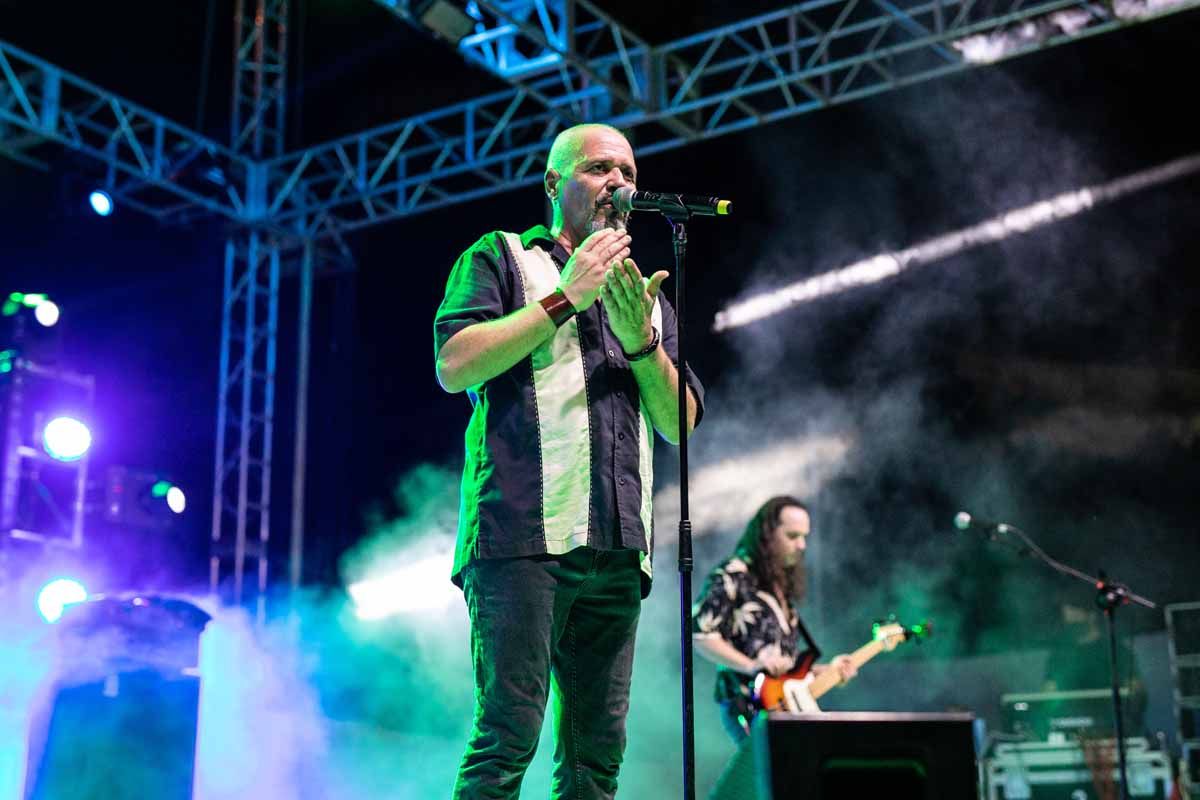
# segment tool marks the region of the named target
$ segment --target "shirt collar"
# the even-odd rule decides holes
[[[521,234],[520,239],[525,249],[530,249],[535,245],[540,245],[551,253],[551,255],[561,262],[565,262],[569,256],[564,246],[552,236],[550,230],[544,225],[536,225]]]

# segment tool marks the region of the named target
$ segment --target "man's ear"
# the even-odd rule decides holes
[[[544,187],[546,195],[549,199],[554,200],[557,194],[558,186],[561,176],[555,169],[548,169],[545,174],[544,179]]]

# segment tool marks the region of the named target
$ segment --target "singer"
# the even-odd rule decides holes
[[[463,589],[470,620],[476,705],[474,723],[453,791],[453,798],[515,798],[536,749],[552,680],[555,685],[557,742],[554,757],[553,798],[613,798],[623,754],[635,635],[642,600],[650,588],[652,543],[652,451],[655,430],[670,443],[679,435],[674,311],[659,291],[667,272],[644,279],[632,257],[626,215],[613,206],[614,191],[635,185],[637,174],[632,148],[620,131],[604,125],[581,125],[560,132],[549,153],[543,188],[553,209],[552,227],[536,226],[522,233],[491,232],[479,239],[454,265],[434,324],[437,377],[448,393],[466,391],[473,409],[468,427],[453,581]],[[704,415],[704,388],[686,365],[688,433]]]

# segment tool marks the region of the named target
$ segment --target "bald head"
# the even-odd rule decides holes
[[[586,236],[605,228],[625,229],[628,215],[618,212],[612,205],[612,193],[622,187],[635,185],[636,169],[632,149],[627,139],[619,130],[605,124],[583,124],[566,129],[557,136],[549,153],[543,187],[553,207],[552,233],[570,249],[580,244]]]
[[[558,134],[552,144],[547,160],[547,171],[553,170],[560,175],[567,175],[579,158],[589,135],[602,132],[625,139],[624,135],[616,128],[602,123],[584,123],[565,129]]]

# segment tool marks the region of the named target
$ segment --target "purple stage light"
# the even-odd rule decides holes
[[[91,446],[92,436],[87,426],[77,419],[61,415],[48,422],[43,430],[43,445],[46,452],[54,458],[61,461],[75,461],[82,457]]]
[[[34,310],[34,314],[37,321],[44,327],[52,327],[57,323],[60,317],[60,310],[56,303],[49,300],[45,300],[37,305]]]
[[[166,493],[166,502],[171,511],[177,514],[182,514],[186,508],[186,497],[183,491],[177,486],[171,486]]]
[[[86,600],[87,596],[86,588],[78,581],[67,578],[59,578],[51,581],[42,587],[37,596],[36,602],[39,613],[47,623],[55,623],[60,619],[66,606]]]

